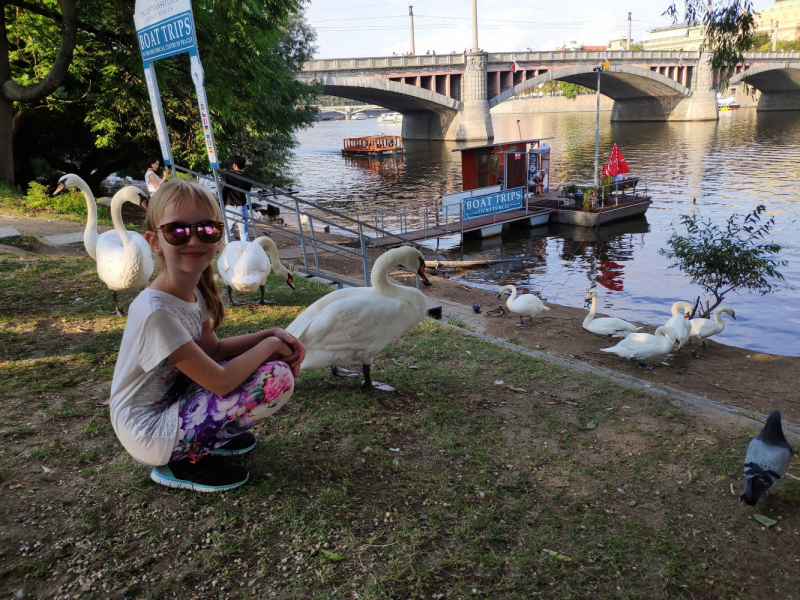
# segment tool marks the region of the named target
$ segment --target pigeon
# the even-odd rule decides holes
[[[472,308],[474,312],[480,314],[481,312],[481,308],[479,304],[478,303],[474,303]]]
[[[781,423],[781,412],[774,409],[769,415],[765,425],[759,434],[752,439],[748,447],[745,459],[744,471],[746,479],[744,488],[740,499],[750,506],[755,506],[758,501],[788,470],[792,455],[792,450],[783,433]]]

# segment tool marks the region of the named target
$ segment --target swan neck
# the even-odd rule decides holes
[[[399,285],[390,281],[388,276],[392,266],[389,256],[390,252],[387,252],[377,259],[371,271],[371,287],[376,291],[382,295],[404,301],[413,306],[420,309],[420,297],[422,297],[422,302],[421,307],[424,312],[427,308],[427,304],[424,300],[424,295],[417,289]]]
[[[98,221],[97,205],[91,190],[83,180],[80,180],[76,186],[83,194],[86,201],[87,209],[87,221],[84,233],[84,245],[87,252],[93,259],[96,259],[96,249],[98,237],[97,227]]]
[[[274,272],[278,277],[285,277],[287,271],[285,267],[282,265],[277,247],[272,239],[268,237],[264,237],[264,240],[258,243],[264,248],[268,255]]]
[[[511,286],[511,293],[507,301],[507,306],[509,306],[513,303],[517,296],[517,290],[515,286]]]
[[[114,197],[110,207],[113,225],[115,230],[118,234],[124,246],[127,246],[130,241],[130,237],[127,229],[125,228],[122,215],[122,207],[126,200],[118,197]]]

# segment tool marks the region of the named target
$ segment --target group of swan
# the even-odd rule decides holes
[[[251,293],[259,288],[261,293],[260,304],[265,305],[265,286],[270,270],[274,270],[275,275],[294,290],[293,276],[281,263],[277,248],[273,240],[266,236],[260,236],[254,242],[246,241],[230,241],[224,246],[217,263],[219,274],[226,284],[230,302],[233,306],[232,288],[241,293]]]
[[[97,206],[91,190],[83,179],[73,174],[67,174],[60,178],[54,196],[69,188],[77,188],[82,192],[86,200],[88,217],[84,233],[84,246],[88,254],[96,260],[98,276],[109,288],[115,307],[116,314],[122,316],[123,312],[118,305],[117,294],[138,291],[147,286],[154,270],[154,262],[149,245],[142,235],[125,228],[122,216],[122,207],[127,201],[139,206],[148,200],[147,196],[135,186],[124,186],[113,196],[110,207],[114,229],[98,235],[97,228]]]
[[[691,319],[693,307],[690,303],[683,301],[675,302],[671,308],[671,316],[664,326],[658,327],[653,334],[635,333],[639,328],[621,319],[611,318],[595,319],[597,299],[596,291],[591,291],[587,298],[591,298],[592,304],[591,309],[583,324],[584,328],[597,334],[625,338],[613,347],[600,350],[625,358],[637,360],[641,368],[650,368],[646,362],[660,360],[674,349],[678,351],[693,339],[699,339],[705,345],[705,339],[724,330],[724,323],[721,318],[721,313],[727,313],[735,318],[734,311],[727,307],[721,307],[714,312],[714,319]],[[682,315],[679,309],[684,309]],[[598,327],[597,322],[602,322]]]

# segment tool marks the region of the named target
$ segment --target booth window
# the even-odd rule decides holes
[[[486,148],[482,148],[476,150],[476,164],[477,186],[478,188],[489,187],[489,153],[490,149]]]

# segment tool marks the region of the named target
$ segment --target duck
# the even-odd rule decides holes
[[[507,300],[506,304],[509,311],[520,316],[520,322],[517,327],[529,328],[532,323],[532,318],[545,311],[550,310],[538,297],[532,294],[524,294],[517,297],[517,290],[515,286],[511,285],[499,287],[498,294],[499,299],[505,290],[511,290],[511,294]],[[526,327],[523,322],[523,317],[529,317],[529,323]]]
[[[673,329],[678,336],[679,344],[678,350],[689,342],[691,327],[689,319],[694,308],[691,303],[683,301],[678,301],[673,304],[671,308],[671,317],[664,325]],[[679,312],[680,308],[684,309],[683,315]]]
[[[141,234],[126,229],[122,217],[122,207],[127,201],[141,207],[149,201],[145,193],[135,186],[124,186],[113,196],[110,208],[114,229],[98,235],[97,230],[97,210],[95,200],[88,185],[77,175],[69,174],[60,179],[54,195],[72,187],[80,189],[86,198],[88,215],[87,224],[84,233],[84,246],[87,252],[96,262],[98,276],[109,289],[115,308],[115,315],[124,316],[124,312],[119,306],[117,294],[139,291],[148,285],[154,270],[154,262],[150,246]]]
[[[281,263],[277,247],[272,239],[267,236],[261,236],[252,242],[246,241],[230,241],[224,246],[217,263],[219,273],[226,284],[231,305],[235,304],[232,297],[232,288],[241,293],[251,293],[260,288],[261,294],[259,304],[264,305],[268,303],[264,300],[265,286],[271,268],[277,277],[286,283],[294,290],[293,276]]]
[[[592,290],[586,295],[586,300],[591,299],[591,308],[583,322],[582,327],[590,332],[617,338],[622,338],[641,329],[641,328],[619,318],[608,317],[596,318],[597,298],[597,294],[596,290]]]
[[[602,352],[612,353],[623,358],[634,359],[638,361],[640,368],[651,369],[651,367],[645,362],[649,360],[661,359],[667,355],[673,347],[678,348],[678,338],[674,330],[666,326],[662,326],[657,328],[653,335],[646,333],[632,333],[627,336],[615,346],[601,349]]]
[[[725,323],[722,319],[721,314],[725,313],[731,316],[734,320],[736,319],[735,312],[731,307],[720,307],[715,310],[713,319],[702,318],[692,319],[690,321],[691,330],[690,335],[691,339],[701,340],[703,349],[706,347],[705,340],[712,336],[722,332],[725,328]]]
[[[389,271],[397,265],[416,273],[425,286],[431,286],[425,272],[425,262],[422,252],[408,245],[387,251],[376,260],[371,271],[372,287],[355,287],[333,291],[311,305],[286,328],[289,333],[299,339],[306,349],[306,355],[300,370],[331,368],[333,375],[343,374],[338,368],[358,362],[362,364],[364,381],[361,388],[368,390],[379,389],[393,391],[390,386],[371,381],[371,366],[376,355],[399,336],[415,327],[427,316],[427,302],[424,294],[416,288],[403,286],[390,282],[388,278]]]

